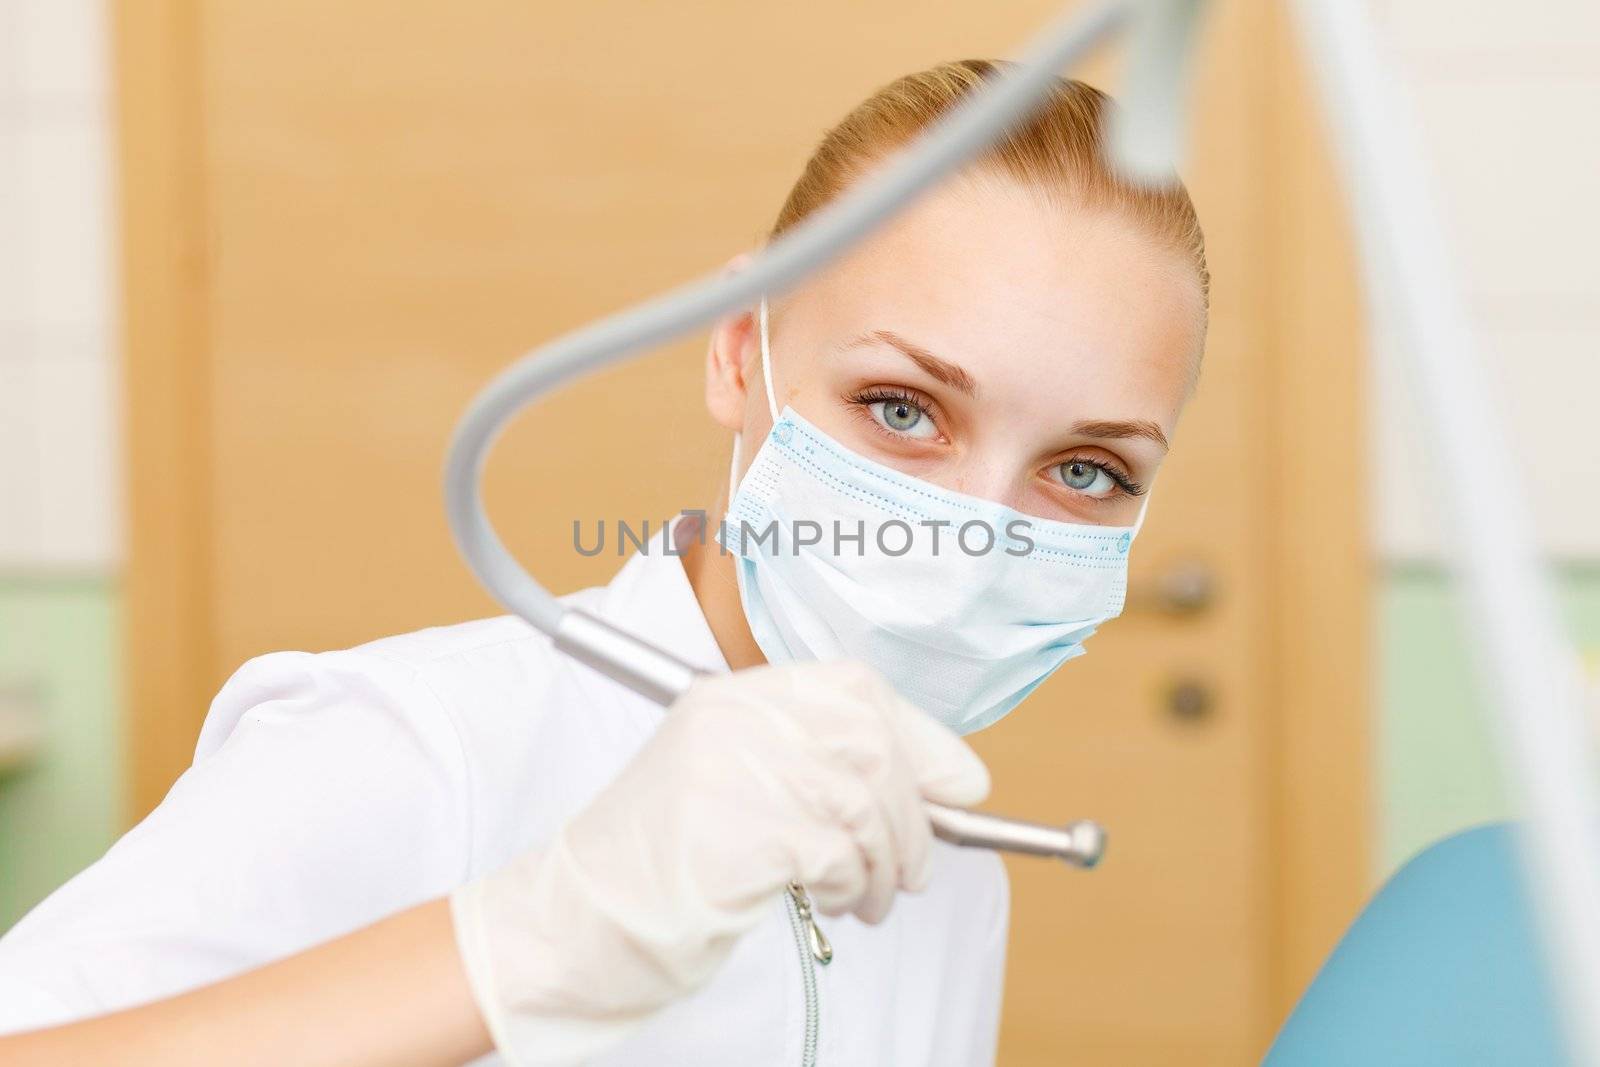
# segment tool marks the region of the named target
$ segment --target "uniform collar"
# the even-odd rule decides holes
[[[597,609],[603,618],[657,645],[695,667],[709,672],[724,673],[729,669],[690,584],[677,545],[687,545],[700,531],[693,516],[679,516],[631,557],[604,590]]]

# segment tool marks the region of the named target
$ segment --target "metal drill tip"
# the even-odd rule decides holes
[[[1068,825],[1066,829],[1071,841],[1071,851],[1062,853],[1062,858],[1068,862],[1085,869],[1091,869],[1097,865],[1103,857],[1107,841],[1107,832],[1098,824],[1089,820],[1080,820]]]

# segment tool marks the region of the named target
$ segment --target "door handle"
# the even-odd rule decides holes
[[[1213,568],[1208,563],[1198,560],[1186,560],[1167,567],[1141,588],[1131,589],[1128,606],[1134,610],[1149,611],[1173,617],[1187,617],[1201,614],[1210,608],[1216,599],[1218,582]]]

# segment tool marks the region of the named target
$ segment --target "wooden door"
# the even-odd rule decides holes
[[[392,3],[301,0],[163,0],[118,8],[128,313],[131,549],[128,612],[134,810],[148,810],[186,763],[210,693],[247,657],[278,648],[326,648],[493,611],[454,554],[440,507],[439,473],[450,427],[475,390],[524,347],[718,264],[757,241],[819,133],[880,82],[946,58],[1008,53],[1053,13],[1053,4],[812,3]],[[1224,1064],[1250,1061],[1364,888],[1363,703],[1355,364],[1348,267],[1278,16],[1260,1],[1216,4],[1199,68],[1192,183],[1209,236],[1216,292],[1206,371],[1137,550],[1131,610],[1022,710],[978,740],[996,775],[995,809],[1044,818],[1093,815],[1112,831],[1109,861],[1092,875],[1018,861],[1002,1063]],[[618,562],[571,551],[571,518],[584,514],[643,520],[714,498],[729,445],[702,414],[699,338],[587,382],[538,409],[507,435],[491,462],[488,499],[510,545],[561,591],[604,581]],[[1152,592],[1185,567],[1215,589],[1201,610],[1173,615]],[[1114,54],[1088,71],[1114,89]]]

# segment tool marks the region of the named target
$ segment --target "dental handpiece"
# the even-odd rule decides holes
[[[552,635],[555,648],[659,704],[667,706],[683,695],[703,672],[654,645],[580,609],[568,607],[557,622]],[[1091,869],[1101,860],[1106,844],[1106,831],[1093,821],[1081,820],[1059,827],[1013,819],[982,812],[928,803],[927,810],[934,835],[955,845],[1058,858],[1077,868]]]

